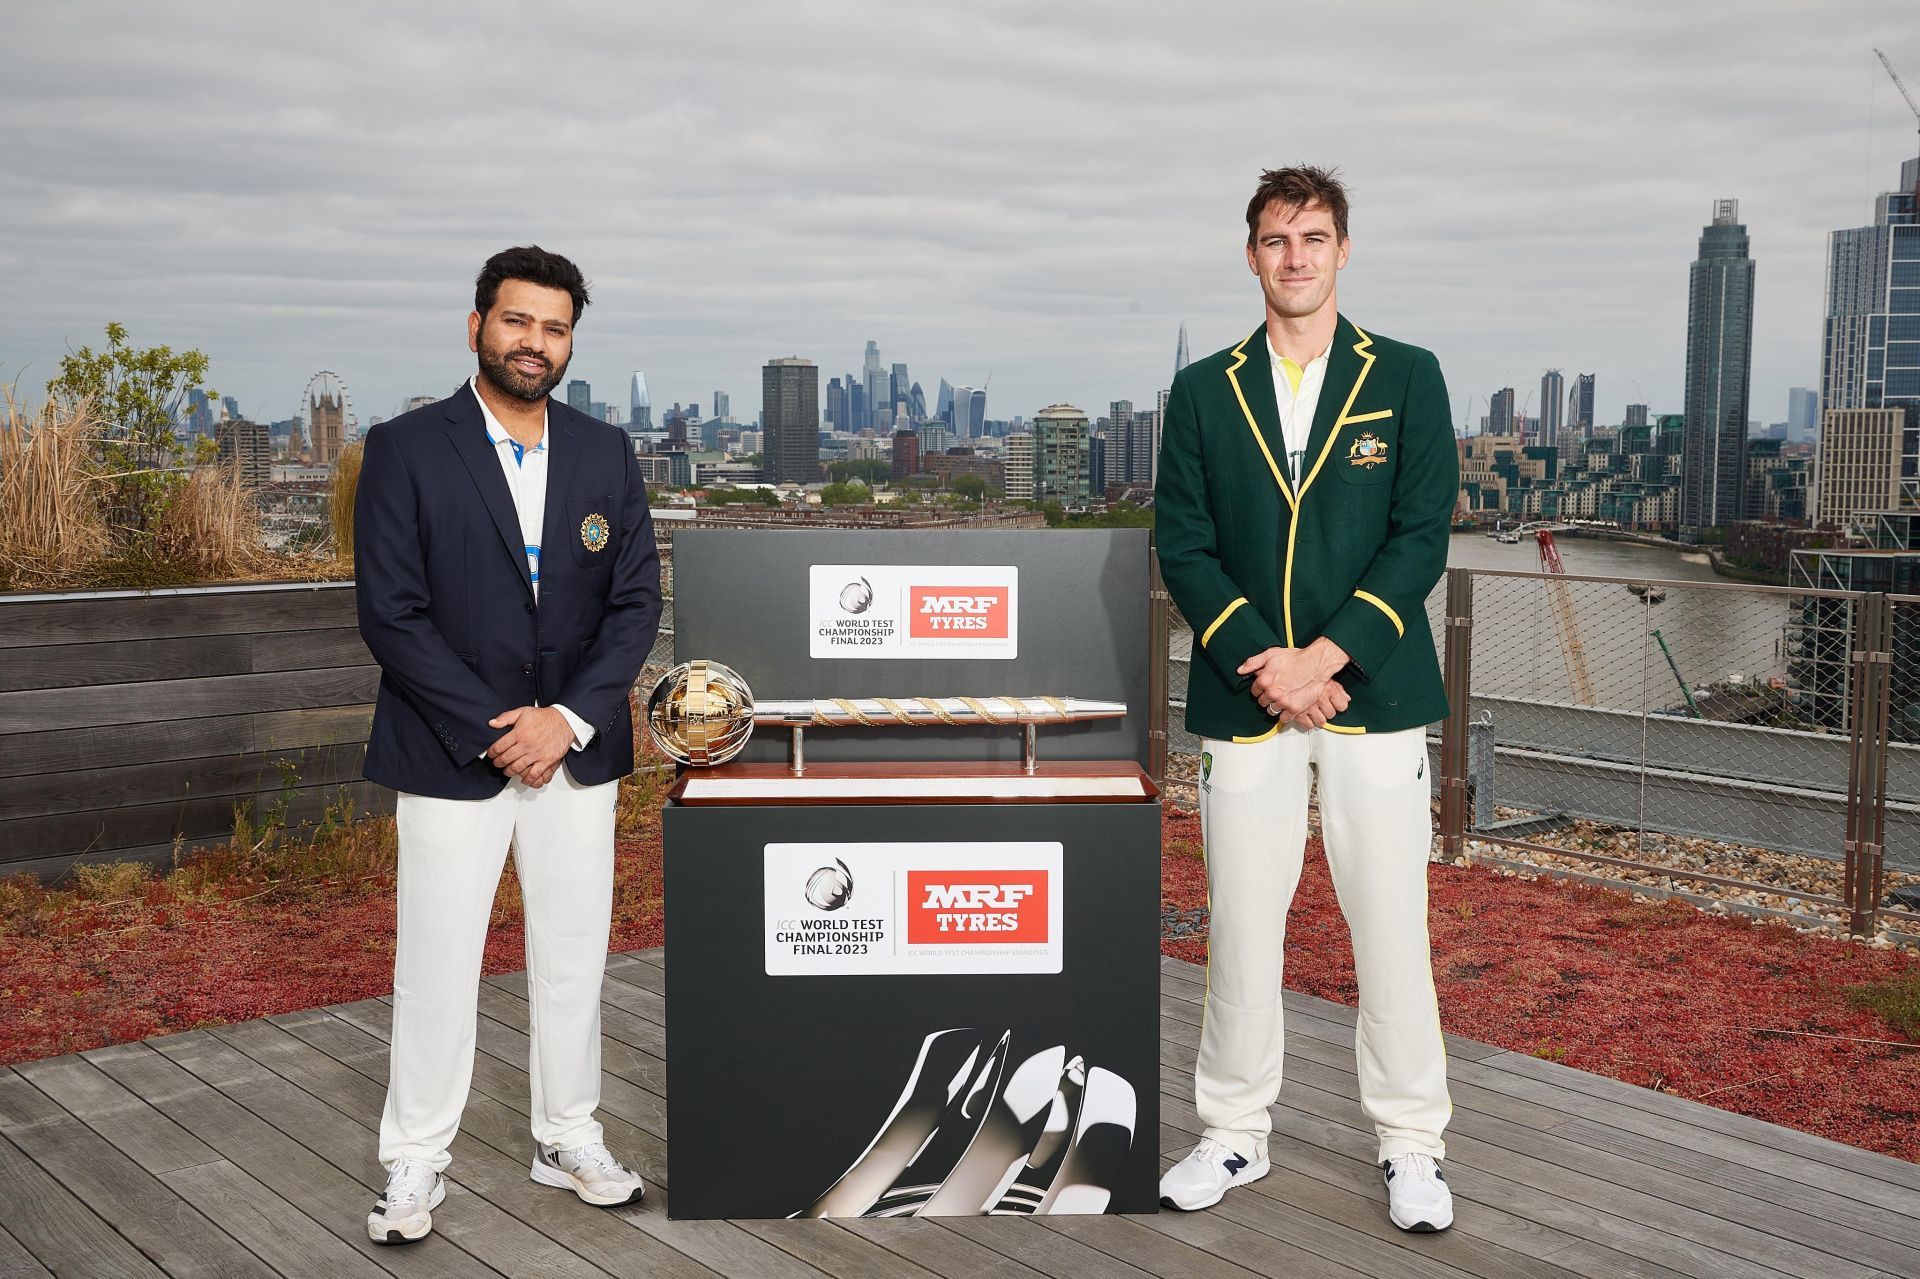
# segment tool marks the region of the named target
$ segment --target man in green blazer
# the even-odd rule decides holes
[[[1204,1138],[1161,1182],[1165,1205],[1196,1210],[1268,1172],[1269,1113],[1281,1085],[1283,928],[1304,858],[1309,792],[1317,775],[1322,833],[1330,870],[1353,939],[1359,999],[1356,1053],[1363,1106],[1376,1126],[1392,1221],[1405,1230],[1443,1230],[1452,1223],[1451,1197],[1441,1170],[1449,1099],[1427,929],[1426,877],[1431,834],[1425,727],[1448,709],[1424,602],[1444,570],[1459,469],[1446,389],[1434,355],[1360,328],[1338,312],[1335,286],[1350,252],[1346,190],[1330,171],[1304,166],[1265,172],[1247,211],[1247,260],[1265,295],[1265,323],[1245,339],[1177,374],[1166,410],[1156,489],[1156,540],[1170,594],[1195,630],[1186,727],[1203,740],[1200,799],[1211,903],[1208,992],[1194,1087]]]

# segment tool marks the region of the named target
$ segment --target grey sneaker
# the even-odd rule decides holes
[[[600,1142],[569,1150],[560,1150],[537,1142],[531,1169],[531,1179],[541,1184],[572,1190],[584,1202],[598,1206],[615,1206],[639,1201],[645,1192],[640,1175],[626,1168]]]
[[[425,1238],[432,1229],[431,1211],[445,1199],[445,1178],[420,1160],[402,1158],[391,1167],[386,1189],[367,1218],[368,1237],[376,1244],[406,1244]]]

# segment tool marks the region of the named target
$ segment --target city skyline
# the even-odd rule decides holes
[[[568,83],[598,84],[589,106],[560,83],[536,93],[534,161],[589,193],[516,210],[499,198],[491,144],[512,118],[468,87],[471,60],[451,55],[431,18],[345,5],[317,17],[320,41],[355,45],[344,81],[318,74],[288,20],[241,10],[210,18],[131,11],[104,25],[89,4],[25,11],[0,56],[0,97],[19,126],[0,142],[0,204],[14,233],[0,249],[16,305],[0,324],[0,378],[37,397],[62,353],[118,319],[140,344],[200,348],[213,359],[208,385],[261,421],[290,417],[314,368],[342,369],[363,423],[420,394],[446,395],[472,370],[461,331],[478,262],[507,243],[534,241],[576,257],[596,287],[570,371],[614,403],[632,370],[646,368],[660,404],[734,388],[736,417],[753,419],[756,372],[769,352],[796,352],[839,372],[870,338],[908,356],[922,383],[992,384],[993,417],[1029,416],[1048,403],[1150,402],[1167,381],[1167,335],[1186,323],[1196,357],[1238,341],[1259,321],[1258,296],[1240,258],[1240,211],[1260,165],[1306,160],[1339,164],[1354,188],[1354,262],[1341,283],[1346,312],[1364,324],[1439,352],[1460,422],[1473,395],[1534,383],[1548,366],[1597,372],[1599,423],[1619,422],[1629,401],[1672,412],[1681,405],[1686,305],[1671,283],[1689,257],[1705,200],[1739,197],[1762,264],[1755,304],[1753,416],[1776,421],[1790,387],[1818,385],[1827,230],[1855,224],[1915,142],[1911,119],[1869,52],[1879,43],[1912,80],[1920,64],[1904,5],[1884,2],[1807,29],[1790,5],[1641,6],[1628,15],[1511,7],[1488,23],[1481,52],[1511,73],[1466,79],[1427,56],[1460,22],[1433,11],[1339,14],[1345,37],[1299,67],[1285,96],[1261,88],[1260,50],[1166,27],[1152,10],[928,12],[846,4],[796,36],[689,13],[606,17],[515,38],[530,65],[569,65]],[[922,92],[924,77],[863,58],[871,47],[946,47],[963,36],[975,51],[964,92]],[[1285,107],[1329,146],[1267,155],[1218,123]],[[1363,44],[1367,67],[1427,103],[1413,132],[1398,108],[1350,92]],[[669,50],[645,78],[615,72],[644,27],[648,45]],[[939,153],[943,179],[923,191],[898,175]],[[851,142],[883,162],[848,169],[838,157]],[[1256,22],[1262,9],[1225,6],[1218,23]],[[221,77],[196,71],[206,47],[223,50]],[[233,112],[235,96],[272,104],[261,112]],[[1153,201],[1112,198],[1145,183]]]

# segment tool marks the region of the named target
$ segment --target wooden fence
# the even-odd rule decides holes
[[[359,812],[391,812],[392,793],[359,780],[378,671],[357,633],[353,584],[191,588],[169,591],[0,596],[0,875],[26,871],[53,880],[81,860],[167,861],[176,843],[220,842],[232,831],[235,805],[252,803],[257,813],[285,798],[289,825],[313,821],[344,796]]]

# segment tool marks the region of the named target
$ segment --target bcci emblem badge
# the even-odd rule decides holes
[[[581,541],[588,551],[597,553],[606,547],[610,538],[610,527],[606,518],[597,512],[584,518],[580,528]]]
[[[1350,465],[1369,469],[1387,460],[1388,445],[1371,432],[1364,432],[1355,439],[1348,452],[1347,456]]]

